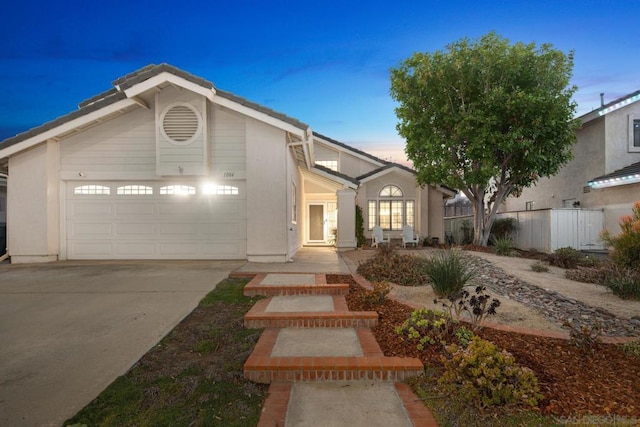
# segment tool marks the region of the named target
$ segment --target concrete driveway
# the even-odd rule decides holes
[[[113,262],[65,262],[31,265],[0,265],[0,426],[57,426],[87,404],[118,376],[124,373],[193,309],[201,299],[232,271],[243,265],[244,261],[225,261]]]

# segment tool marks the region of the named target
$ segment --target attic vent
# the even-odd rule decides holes
[[[188,104],[182,103],[169,106],[163,113],[161,117],[162,128],[161,129],[164,137],[170,142],[177,145],[186,145],[191,143],[199,135],[201,128],[201,122],[200,115],[194,107]]]

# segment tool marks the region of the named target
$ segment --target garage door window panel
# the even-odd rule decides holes
[[[74,195],[110,195],[111,191],[111,188],[107,186],[97,185],[83,185],[74,187]]]
[[[117,195],[153,195],[153,188],[149,186],[139,185],[128,185],[124,186],[117,187]]]
[[[167,186],[160,187],[159,191],[160,195],[196,195],[196,189],[194,186],[182,185],[171,185]]]

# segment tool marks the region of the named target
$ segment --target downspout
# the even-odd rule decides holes
[[[9,253],[8,246],[7,248],[6,246],[4,255],[0,256],[0,262],[2,262],[9,258]],[[2,173],[0,173],[0,178],[5,178],[7,181],[8,183],[8,174]]]

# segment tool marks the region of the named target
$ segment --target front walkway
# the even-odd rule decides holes
[[[264,272],[271,268],[265,265],[250,265],[252,269],[262,269],[244,289],[245,295],[264,295],[268,298],[258,301],[245,317],[245,328],[266,328],[244,366],[244,377],[253,381],[271,384],[259,423],[260,427],[285,426],[298,427],[314,425],[363,427],[388,426],[437,426],[431,413],[402,380],[422,374],[424,368],[419,359],[384,356],[370,329],[377,324],[377,312],[350,312],[345,298],[349,285],[327,284],[326,275],[318,272],[320,268],[350,274],[347,266],[337,254],[325,248],[306,248],[301,258],[310,260],[289,268],[299,273],[282,273],[280,265],[274,273]],[[232,275],[246,276],[250,270],[243,268]],[[326,262],[314,266],[312,260],[322,259]]]
[[[316,273],[339,274],[350,274],[350,271],[335,248],[331,247],[302,247],[295,255],[292,262],[284,263],[265,263],[247,262],[243,266],[236,270],[236,273]]]

